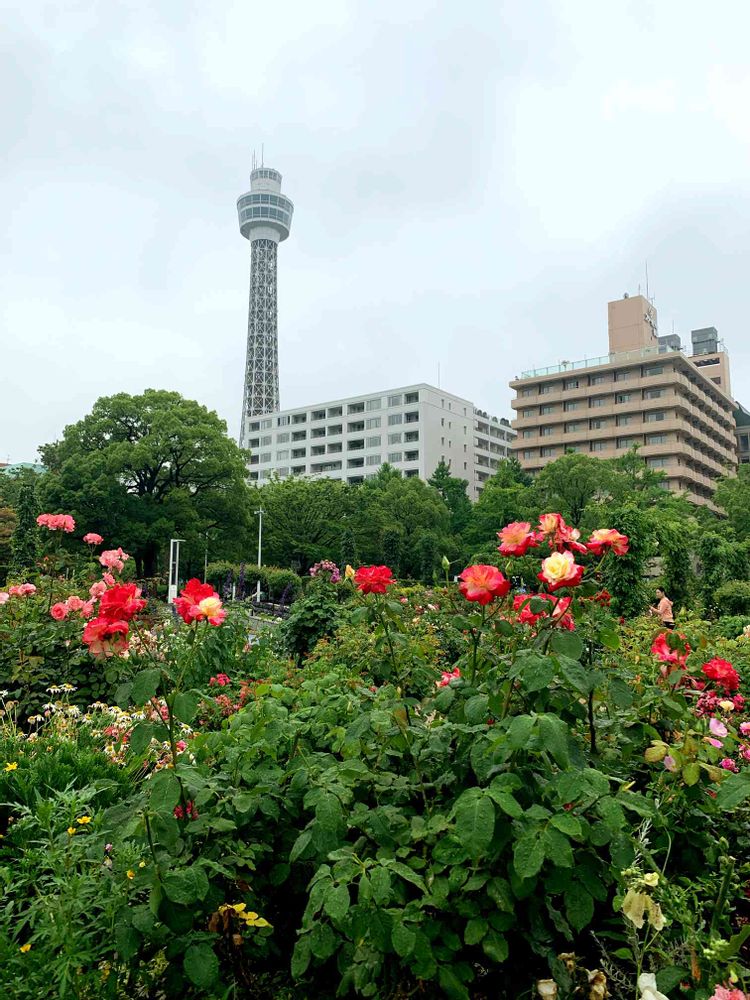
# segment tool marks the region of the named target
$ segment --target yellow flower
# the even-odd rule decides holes
[[[719,702],[719,706],[725,711],[729,712],[734,711],[735,706],[733,701],[727,700],[723,700]]]
[[[139,866],[138,867],[142,869],[146,867],[146,862],[142,860],[142,861],[139,862]]]
[[[647,905],[650,901],[646,894],[629,889],[623,901],[621,910],[624,916],[638,929],[642,928],[644,921],[644,913]]]
[[[76,828],[72,826],[71,826],[67,828],[67,832],[69,836],[73,836],[76,832]]]
[[[232,904],[231,907],[237,914],[242,914],[246,907],[246,903],[238,903],[236,904]]]
[[[32,946],[30,943],[27,943],[21,946],[20,945],[19,951],[24,954],[30,951]]]
[[[77,821],[78,824],[85,825],[91,822],[91,817],[87,815],[78,818]]]
[[[344,575],[346,579],[353,579],[355,575],[355,571],[351,565],[347,564]]]
[[[133,870],[129,870],[126,872],[126,876],[129,880],[133,880],[135,877],[135,873]]]
[[[261,927],[269,927],[271,926],[268,921],[260,917],[256,914],[252,915],[248,915],[246,918],[246,926]]]
[[[643,878],[643,883],[650,887],[657,887],[659,880],[659,875],[655,872],[646,874]]]
[[[17,762],[10,762],[5,765],[4,772],[11,772],[16,770],[18,766]]]

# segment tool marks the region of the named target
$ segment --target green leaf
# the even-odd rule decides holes
[[[392,945],[397,954],[402,958],[406,958],[413,952],[416,941],[416,935],[415,931],[400,922],[394,924],[391,934]]]
[[[310,950],[315,957],[321,960],[325,960],[331,956],[336,950],[338,942],[337,937],[330,925],[327,923],[316,922],[310,935]]]
[[[519,878],[525,879],[530,878],[537,874],[542,866],[545,854],[543,844],[536,829],[524,834],[515,842],[513,856],[513,866]]]
[[[191,690],[192,691],[182,692],[176,695],[173,706],[173,712],[176,718],[181,722],[187,724],[191,723],[195,715],[202,696],[199,691]]]
[[[593,899],[586,889],[579,883],[575,882],[564,894],[566,915],[569,922],[576,931],[580,931],[591,922],[594,912]]]
[[[555,667],[551,659],[533,650],[521,650],[516,657],[510,672],[510,677],[519,678],[525,690],[533,692],[547,688],[554,677]]]
[[[154,811],[172,813],[180,798],[181,791],[178,779],[172,770],[162,770],[154,774],[149,784],[149,804]]]
[[[291,973],[294,979],[298,979],[302,977],[306,971],[309,965],[311,957],[311,949],[310,936],[307,935],[298,939],[294,948],[291,963]]]
[[[189,904],[204,899],[209,890],[209,884],[205,872],[194,865],[191,867],[167,873],[163,879],[164,890],[167,897],[174,902],[182,904]]]
[[[471,697],[467,700],[464,706],[464,713],[466,721],[471,725],[475,725],[486,721],[489,713],[488,702],[487,696],[482,694]]]
[[[518,715],[513,718],[508,729],[508,742],[511,750],[515,750],[525,749],[531,736],[535,721],[534,717],[527,715]]]
[[[253,794],[248,792],[239,792],[232,797],[232,805],[237,812],[244,813],[249,811],[257,801],[257,797]]]
[[[489,959],[497,963],[502,963],[507,960],[509,953],[509,948],[507,940],[495,930],[490,930],[482,941],[482,949]]]
[[[555,715],[546,714],[539,717],[539,731],[543,747],[551,754],[557,764],[563,767],[568,767],[570,760],[568,746],[568,729],[564,721]]]
[[[523,813],[523,809],[514,797],[506,790],[496,787],[494,780],[486,792],[503,812],[512,818],[516,819],[521,817]]]
[[[131,698],[134,705],[139,706],[143,705],[152,699],[156,695],[161,675],[160,669],[156,668],[149,668],[139,672],[135,677],[132,684],[131,694]]]
[[[694,785],[699,781],[700,775],[700,765],[694,761],[685,765],[682,769],[682,778],[686,785],[690,786]]]
[[[445,995],[451,1000],[470,1000],[470,995],[463,984],[458,978],[452,970],[450,966],[442,965],[439,970],[439,983]]]
[[[337,886],[331,886],[328,890],[324,899],[323,909],[331,919],[337,922],[342,920],[349,911],[350,903],[349,891],[347,885],[341,885]]]
[[[138,953],[141,943],[141,936],[135,928],[124,922],[119,922],[115,928],[115,946],[121,959],[128,960],[132,958]]]
[[[574,864],[574,858],[572,849],[569,841],[565,835],[552,827],[548,827],[544,832],[543,837],[546,857],[553,862],[556,866],[566,868],[572,868]]]
[[[579,660],[584,650],[583,642],[578,634],[574,632],[557,630],[553,632],[550,644],[552,649],[556,652],[573,660]]]
[[[591,672],[576,660],[562,655],[560,655],[557,659],[560,674],[566,683],[576,691],[584,695],[588,695],[592,689],[592,677]]]
[[[620,645],[619,633],[611,629],[603,628],[597,632],[598,641],[607,648],[614,651],[618,649]]]
[[[467,922],[464,934],[464,940],[466,945],[476,945],[484,938],[487,933],[489,928],[486,920],[482,918],[473,918]]]
[[[155,728],[153,724],[145,722],[141,722],[136,725],[131,734],[128,744],[129,752],[136,756],[140,756],[149,745],[155,733]]]
[[[661,992],[674,990],[682,980],[690,979],[690,971],[687,967],[667,966],[659,971],[656,975],[657,988]],[[750,932],[750,927],[747,928]]]
[[[612,676],[609,683],[609,694],[616,707],[624,709],[630,708],[634,701],[633,693],[627,683],[621,678],[616,676]]]
[[[550,821],[552,826],[561,832],[572,837],[577,837],[581,836],[582,832],[581,824],[577,817],[565,812],[554,815]]]
[[[731,774],[724,780],[719,788],[715,801],[717,806],[723,810],[732,810],[750,797],[750,772],[745,771],[735,774]]]
[[[374,901],[380,905],[384,905],[389,901],[391,894],[391,879],[388,870],[382,867],[377,867],[372,870],[370,878]]]
[[[406,865],[400,862],[389,859],[383,862],[384,865],[404,879],[422,890],[423,893],[427,893],[426,887],[423,878]]]
[[[485,854],[494,834],[495,815],[494,806],[489,797],[476,789],[468,789],[459,798],[455,806],[456,835],[473,859],[477,859]]]
[[[196,986],[200,988],[209,988],[217,981],[219,974],[219,965],[218,960],[212,948],[206,942],[201,942],[190,945],[186,950],[183,961],[183,966],[188,979]]]
[[[293,845],[289,857],[290,863],[294,863],[304,852],[308,846],[311,840],[312,834],[310,830],[305,830],[298,836]]]

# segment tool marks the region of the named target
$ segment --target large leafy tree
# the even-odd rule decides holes
[[[613,471],[607,462],[578,453],[569,453],[545,466],[536,478],[535,484],[542,505],[548,510],[559,511],[574,527],[581,524],[587,506],[592,500],[601,499],[610,495],[613,487]]]
[[[497,532],[508,523],[515,521],[534,521],[540,512],[537,496],[531,480],[514,457],[501,462],[495,474],[485,482],[480,496],[473,507],[471,521],[467,529],[467,539],[473,548],[480,549],[492,543],[497,546]]]
[[[441,460],[428,482],[438,491],[450,513],[450,524],[451,532],[458,537],[464,535],[471,519],[472,511],[472,506],[467,493],[468,481],[451,475],[450,468],[448,464]]]
[[[720,481],[715,494],[716,503],[725,511],[733,536],[740,541],[750,538],[750,464],[744,464],[739,467],[737,476],[724,476]]]
[[[207,532],[214,533],[213,556],[234,555],[249,525],[249,490],[246,484],[245,454],[227,435],[226,424],[211,410],[174,392],[148,389],[142,395],[119,394],[99,399],[88,416],[65,428],[62,439],[39,449],[48,471],[39,488],[44,507],[72,513],[83,530],[99,532],[112,545],[121,545],[134,555],[139,573],[148,576],[156,574],[160,556],[166,552],[170,536],[186,539],[186,568],[199,565]]]
[[[38,528],[36,523],[37,505],[35,486],[33,478],[27,477],[21,483],[17,496],[16,517],[10,544],[10,560],[9,573],[21,576],[35,567],[38,554]]]

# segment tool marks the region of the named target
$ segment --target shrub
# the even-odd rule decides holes
[[[750,615],[750,581],[731,580],[721,585],[716,591],[714,599],[715,606],[721,611],[729,615]]]
[[[745,615],[721,616],[716,623],[716,630],[718,634],[728,639],[734,639],[741,635],[746,627],[750,626],[750,616]]]

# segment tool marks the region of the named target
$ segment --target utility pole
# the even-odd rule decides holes
[[[259,518],[258,535],[258,550],[257,561],[258,569],[260,569],[262,558],[262,524],[263,514],[266,512],[261,508],[255,511],[255,513]],[[256,604],[260,603],[261,586],[260,575],[258,578],[256,592]]]
[[[204,567],[204,574],[203,583],[205,584],[207,580],[208,553],[208,546],[209,534],[206,530],[205,537]]]
[[[182,539],[170,539],[170,560],[169,575],[168,598],[168,603],[172,604],[177,596],[179,585],[179,563],[180,543],[186,541]]]

